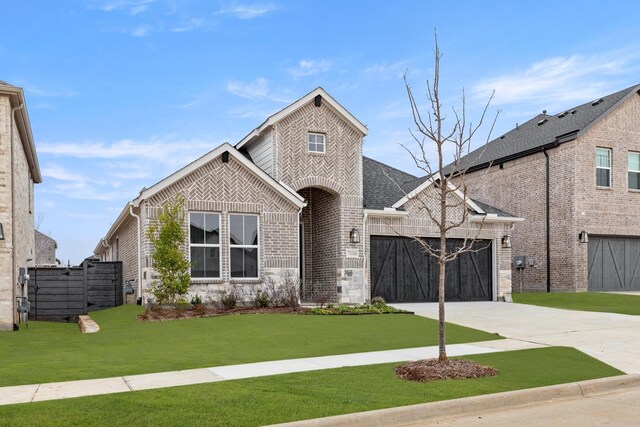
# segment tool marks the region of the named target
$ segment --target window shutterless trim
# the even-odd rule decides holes
[[[261,250],[260,248],[262,240],[260,228],[260,214],[249,213],[235,212],[228,214],[228,222],[229,224],[228,229],[229,265],[229,277],[231,280],[254,279],[259,279],[261,271]],[[258,240],[258,245],[246,245],[244,244],[240,245],[231,243],[231,216],[253,216],[257,218],[256,224],[256,228]],[[257,249],[256,272],[257,272],[256,276],[250,276],[236,277],[232,276],[231,266],[232,264],[231,250],[235,248],[242,249]],[[243,240],[244,238],[244,219],[243,221]]]
[[[307,135],[307,148],[309,153],[315,153],[322,154],[326,153],[326,134],[321,133],[317,132],[308,132]],[[309,138],[312,134],[313,135],[317,137],[320,136],[322,137],[322,151],[315,150],[311,150],[310,144],[314,144],[316,147],[320,144],[317,141],[312,143],[309,139]]]
[[[603,188],[613,188],[612,165],[612,149],[607,147],[596,147],[595,165],[596,173],[596,187]],[[607,170],[609,171],[608,181],[608,185],[604,186],[602,185],[598,185],[597,178],[597,173],[598,169]],[[608,162],[609,166],[607,167],[602,166],[598,166],[598,150],[606,150],[608,154]]]
[[[627,162],[627,171],[628,169],[627,178],[627,188],[630,190],[640,190],[640,188],[634,188],[630,187],[630,185],[629,174],[634,173],[640,175],[640,152],[630,150],[628,151]],[[632,155],[634,155],[638,157],[638,169],[634,170],[629,167],[629,161]]]
[[[219,250],[218,270],[219,274],[218,276],[191,277],[191,281],[218,279],[222,279],[222,242],[223,238],[222,227],[222,215],[218,212],[196,211],[188,211],[188,228],[189,230],[187,238],[188,246],[188,259],[190,267],[190,275],[191,273],[191,247],[216,248],[216,246]],[[219,244],[191,243],[191,214],[218,215],[219,233]],[[205,273],[206,275],[206,268]]]

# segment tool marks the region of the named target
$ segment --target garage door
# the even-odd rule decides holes
[[[438,298],[438,275],[439,269],[435,258],[426,256],[418,243],[409,238],[386,236],[371,236],[370,250],[371,266],[371,297],[381,296],[388,302],[436,302]],[[492,300],[492,258],[491,241],[476,241],[474,248],[479,251],[463,254],[447,265],[445,297],[446,301],[481,301]],[[446,244],[451,248],[461,244],[459,240],[449,239]],[[435,239],[427,239],[432,246],[437,247],[440,243]]]
[[[588,257],[588,290],[593,291],[625,291],[629,290],[640,291],[640,238],[611,237],[589,236]]]

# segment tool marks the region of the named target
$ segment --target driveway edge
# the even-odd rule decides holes
[[[583,398],[640,387],[640,374],[617,376],[564,384],[505,392],[443,401],[399,407],[313,419],[289,423],[278,424],[278,426],[304,427],[319,426],[399,426],[443,418],[474,415],[503,409],[559,400]]]

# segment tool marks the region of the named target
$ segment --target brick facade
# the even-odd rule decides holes
[[[640,204],[640,192],[627,189],[627,152],[640,150],[640,96],[633,94],[572,141],[547,150],[549,159],[550,215],[550,282],[552,291],[586,291],[588,287],[588,245],[579,242],[578,235],[583,229],[592,235],[621,236],[640,236],[640,222],[637,217],[637,208]],[[468,174],[466,182],[475,198],[528,220],[514,226],[512,237],[513,255],[523,255],[535,262],[536,267],[524,269],[523,286],[524,291],[546,291],[547,281],[546,220],[546,161],[544,153],[540,152]],[[597,188],[595,182],[595,163],[596,147],[612,148],[612,187],[607,189]],[[519,272],[513,270],[514,290],[519,289]]]

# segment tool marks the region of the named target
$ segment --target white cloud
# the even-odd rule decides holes
[[[227,83],[227,91],[235,95],[246,98],[251,99],[266,97],[269,93],[269,81],[261,77],[253,81],[249,82],[231,81]]]
[[[367,74],[378,78],[387,79],[394,77],[402,77],[407,71],[410,60],[403,60],[399,61],[390,63],[385,61],[383,62],[374,64],[366,68],[364,71]]]
[[[304,77],[313,75],[328,71],[331,69],[332,63],[329,61],[324,59],[318,60],[312,60],[306,59],[300,61],[296,67],[289,68],[289,73],[294,77]]]
[[[132,15],[136,15],[145,11],[148,10],[149,6],[157,0],[109,0],[111,1],[99,2],[92,7],[103,11],[108,12],[123,10]]]
[[[57,180],[66,181],[84,181],[86,178],[83,176],[69,171],[58,165],[53,164],[49,164],[42,168],[42,175],[45,177],[52,178]]]
[[[235,6],[225,9],[220,10],[218,13],[224,15],[230,15],[236,17],[236,18],[245,20],[252,19],[264,16],[278,9],[274,4],[264,4],[262,5],[239,5]]]
[[[547,58],[534,63],[525,69],[508,74],[484,79],[474,86],[472,92],[476,99],[486,99],[493,89],[496,94],[495,104],[510,104],[525,103],[544,106],[553,111],[556,108],[566,108],[567,103],[576,102],[585,102],[592,98],[601,96],[617,88],[615,78],[629,73],[636,69],[638,57],[636,53],[626,54],[620,51],[603,55],[582,55],[576,54],[566,57],[557,57]]]
[[[195,30],[200,28],[205,25],[204,19],[200,18],[193,18],[178,26],[172,28],[170,32],[186,32]]]
[[[146,37],[150,35],[152,29],[149,25],[143,24],[138,26],[130,31],[130,34],[136,37]]]
[[[155,137],[142,141],[127,139],[109,143],[88,141],[84,142],[63,142],[59,143],[43,142],[38,146],[38,153],[70,158],[89,159],[112,159],[133,161],[141,165],[156,169],[160,166],[171,171],[186,164],[217,146],[215,142],[192,139],[181,139],[176,134],[160,137]],[[166,169],[158,172],[165,173]]]

